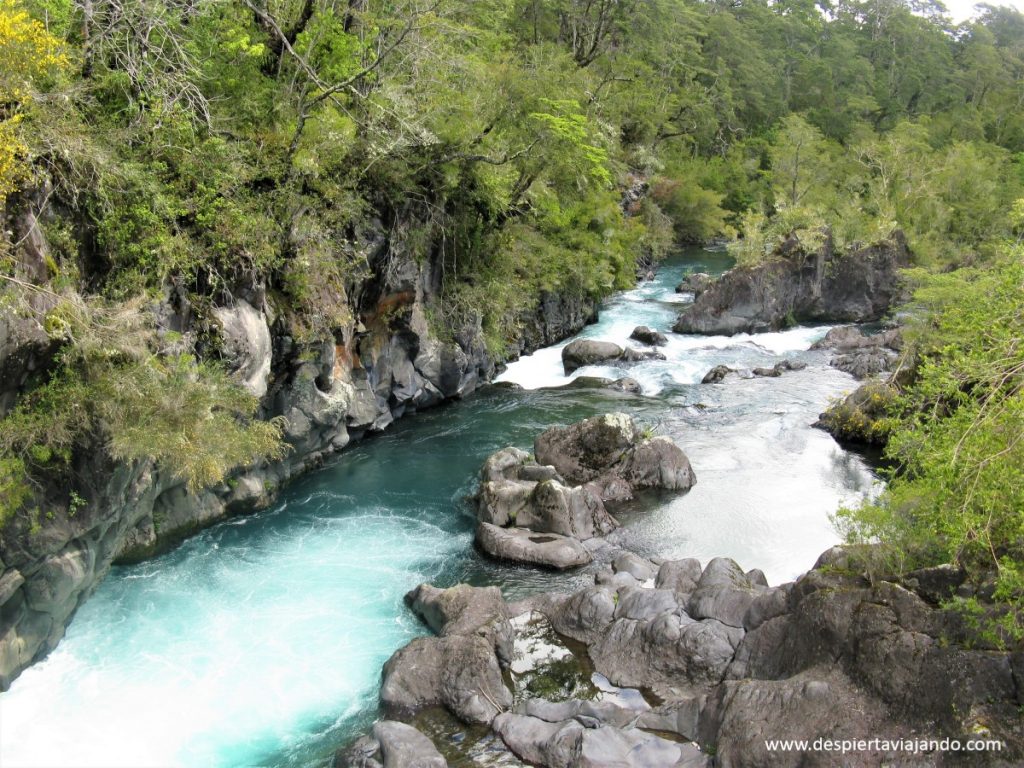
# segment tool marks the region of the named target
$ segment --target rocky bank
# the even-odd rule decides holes
[[[570,593],[546,593],[508,604],[496,588],[418,586],[406,600],[433,633],[397,651],[384,667],[381,700],[386,718],[370,734],[337,754],[335,766],[439,766],[465,759],[466,723],[489,727],[505,752],[526,763],[549,768],[655,766],[898,766],[1017,765],[1024,756],[1024,653],[993,647],[958,614],[941,606],[949,597],[976,594],[962,573],[950,567],[929,568],[901,578],[864,575],[855,552],[837,547],[824,553],[811,571],[793,582],[771,587],[759,570],[746,571],[726,557],[710,561],[646,559],[607,539],[593,551],[601,562],[592,585]],[[987,752],[879,749],[848,752],[769,749],[766,739],[837,740],[996,739],[1004,748]],[[457,718],[445,728],[434,728],[415,759],[398,759],[412,739],[427,738],[391,723],[425,724],[424,713],[441,706]],[[490,458],[481,478],[506,465],[519,465],[519,457],[501,451]],[[599,448],[587,456],[592,465],[610,466]],[[576,462],[571,452],[556,451],[563,464]]]
[[[497,363],[485,345],[479,319],[471,317],[448,338],[441,338],[427,320],[442,285],[439,265],[415,260],[392,243],[380,222],[349,245],[369,267],[365,277],[349,285],[344,296],[334,296],[344,320],[325,332],[314,333],[277,298],[259,286],[238,289],[219,306],[204,308],[191,305],[183,292],[171,289],[148,309],[161,333],[195,354],[220,357],[261,403],[260,419],[282,419],[288,451],[283,460],[263,463],[235,473],[219,486],[193,490],[149,462],[126,464],[110,461],[100,445],[74,454],[71,476],[42,491],[44,513],[33,519],[18,515],[0,530],[0,690],[6,689],[22,670],[56,647],[79,604],[86,600],[113,562],[134,562],[166,549],[192,533],[223,518],[268,504],[282,484],[368,433],[383,430],[398,417],[467,395],[494,375]],[[0,416],[45,373],[57,349],[37,314],[0,313]],[[525,353],[570,336],[596,317],[596,303],[588,296],[547,293],[518,319],[522,332],[513,353]],[[67,506],[71,489],[86,503],[75,510]],[[46,303],[42,293],[32,301]]]

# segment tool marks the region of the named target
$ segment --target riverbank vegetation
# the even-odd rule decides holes
[[[1019,255],[1005,244],[1020,236],[1019,200],[1024,194],[1024,15],[987,5],[971,23],[955,24],[930,0],[691,2],[680,0],[212,0],[0,0],[0,199],[6,219],[0,252],[5,311],[49,316],[45,326],[62,352],[0,424],[0,503],[9,513],[27,498],[25,479],[61,460],[87,436],[113,446],[115,456],[168,460],[183,477],[200,483],[218,479],[235,464],[279,450],[273,429],[250,421],[257,405],[225,381],[213,343],[192,356],[153,333],[109,334],[99,351],[77,344],[96,333],[69,333],[60,307],[83,308],[79,321],[100,330],[110,317],[178,292],[199,312],[256,286],[302,320],[311,337],[329,333],[346,311],[323,297],[340,296],[373,271],[359,238],[374,230],[387,232],[387,247],[435,267],[444,287],[431,314],[442,334],[479,315],[493,355],[505,355],[520,313],[547,290],[600,296],[632,284],[638,264],[656,260],[676,243],[737,236],[733,253],[745,264],[774,258],[780,243],[797,238],[804,247],[869,245],[903,229],[920,268],[941,274],[921,296],[919,381],[907,394],[890,450],[904,469],[881,503],[861,511],[855,530],[891,541],[918,563],[946,558],[996,569],[999,597],[1021,601],[1020,541],[1018,355],[1013,329],[1019,302]],[[140,424],[167,436],[146,442]],[[188,458],[178,463],[147,444]]]
[[[872,543],[870,565],[880,573],[907,573],[918,568],[951,563],[964,570],[975,592],[953,601],[954,606],[981,620],[989,639],[1001,643],[1024,639],[1024,356],[1024,249],[1013,245],[994,265],[938,275],[920,273],[914,276],[920,283],[913,306],[916,317],[905,330],[916,351],[916,373],[892,407],[891,429],[886,454],[894,465],[887,487],[878,501],[840,512],[839,519],[853,541]]]

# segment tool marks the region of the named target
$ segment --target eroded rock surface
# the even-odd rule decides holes
[[[581,542],[607,535],[619,525],[604,503],[631,499],[635,490],[649,487],[685,492],[696,480],[686,456],[668,437],[645,437],[631,418],[623,414],[607,414],[565,427],[550,429],[535,440],[535,459],[521,449],[507,448],[492,454],[483,465],[476,501],[479,524],[475,542],[488,555],[501,559],[562,569],[589,563],[593,557]]]
[[[673,329],[677,333],[717,334],[756,333],[779,330],[794,322],[865,322],[879,319],[903,296],[899,271],[910,264],[910,254],[904,237],[897,231],[889,241],[855,251],[837,253],[830,242],[814,253],[807,253],[798,242],[788,242],[781,247],[775,259],[755,266],[734,268],[721,277],[681,313]]]

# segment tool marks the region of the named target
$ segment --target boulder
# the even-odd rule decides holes
[[[734,268],[721,277],[681,313],[673,329],[677,333],[719,334],[754,333],[779,330],[795,322],[865,322],[879,319],[904,296],[899,270],[910,265],[910,253],[902,233],[896,232],[888,241],[851,251],[837,252],[830,241],[814,252],[809,252],[797,242],[791,242],[772,259],[757,265]]]
[[[717,384],[722,382],[728,374],[736,372],[735,370],[724,365],[717,365],[710,370],[702,379],[701,384]]]
[[[642,325],[634,328],[629,338],[651,346],[657,346],[667,344],[667,337],[663,334],[648,327]]]
[[[387,710],[409,715],[433,706],[443,706],[465,722],[489,724],[497,714],[511,707],[513,696],[505,685],[500,667],[491,642],[477,635],[452,635],[454,636],[417,638],[394,653],[384,666],[380,699]]]
[[[655,350],[641,351],[629,347],[623,348],[611,342],[589,339],[578,339],[569,343],[562,351],[563,368],[567,375],[579,368],[596,364],[617,362],[630,363],[653,359],[664,360],[665,356]]]
[[[655,577],[657,569],[650,561],[646,560],[631,552],[624,552],[615,558],[612,564],[613,570],[617,573],[627,573],[634,577],[638,582],[645,582]]]
[[[702,573],[702,569],[699,561],[693,558],[687,558],[682,560],[665,562],[659,568],[654,585],[660,589],[670,589],[678,594],[687,596],[695,590]]]
[[[574,763],[574,758],[578,753],[584,727],[572,719],[553,723],[537,718],[518,714],[504,713],[496,718],[492,726],[512,752],[521,759],[533,765],[555,768],[567,768]]]
[[[481,485],[476,497],[478,520],[502,527],[512,525],[539,533],[552,533],[584,540],[609,533],[617,527],[617,522],[608,513],[600,496],[590,487],[566,486],[554,467],[537,463],[525,452],[511,447],[494,453],[487,459],[481,472]]]
[[[571,342],[563,349],[561,354],[565,373],[569,374],[578,368],[621,359],[624,351],[622,347],[611,342],[588,339],[578,339]]]
[[[507,662],[511,657],[514,638],[514,630],[510,622],[506,604],[498,587],[473,587],[463,583],[447,589],[439,589],[429,584],[421,584],[405,596],[406,603],[438,636],[467,635],[477,635],[488,639],[495,648],[499,658]]]
[[[713,284],[715,279],[706,273],[690,273],[684,277],[674,290],[678,293],[689,293],[693,294],[695,300]]]
[[[664,354],[656,350],[638,350],[628,347],[623,350],[623,354],[620,358],[620,362],[632,363],[650,360],[659,360],[663,361],[667,359]]]
[[[634,421],[626,414],[616,413],[594,417],[565,427],[550,428],[535,439],[534,449],[538,461],[554,467],[567,482],[578,484],[592,483],[599,488],[603,499],[628,499],[636,488],[661,488],[680,491],[687,490],[695,483],[695,476],[685,455],[668,437],[658,437],[645,439]]]
[[[558,472],[571,483],[582,484],[596,479],[604,474],[622,459],[630,449],[641,440],[639,429],[631,417],[619,412],[595,417],[564,427],[552,427],[537,437],[534,443],[534,452],[539,462],[555,467]]]
[[[624,616],[615,619],[599,637],[589,645],[589,653],[597,668],[617,685],[657,689],[669,687],[713,685],[721,681],[733,660],[736,649],[744,634],[742,630],[711,619],[696,622],[677,606],[673,611],[667,601],[668,591],[662,590],[656,601],[631,607],[631,612],[644,617],[634,619]]]
[[[569,595],[552,596],[540,605],[539,609],[551,622],[557,632],[584,643],[592,643],[604,633],[614,620],[617,596],[615,591],[602,586],[592,586]]]
[[[527,504],[515,518],[516,525],[540,533],[551,533],[583,540],[605,535],[619,526],[607,511],[600,496],[589,486],[568,487],[555,480],[545,480],[536,484]]]
[[[447,762],[428,738],[414,727],[400,722],[386,720],[375,723],[372,730],[373,736],[380,746],[383,768],[447,768]]]
[[[503,560],[547,567],[560,570],[581,566],[591,562],[592,556],[578,539],[552,533],[538,533],[522,528],[503,528],[482,521],[478,526],[476,534],[476,543],[484,552],[492,557]]]
[[[615,468],[615,475],[623,479],[631,489],[654,488],[676,491],[687,491],[696,483],[696,476],[686,456],[670,437],[661,435],[645,440],[636,445]]]

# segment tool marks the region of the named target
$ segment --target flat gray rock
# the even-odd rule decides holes
[[[591,563],[592,557],[579,540],[552,533],[538,533],[522,528],[502,528],[482,521],[476,531],[476,542],[484,552],[494,558],[532,565],[537,565],[562,570]]]

